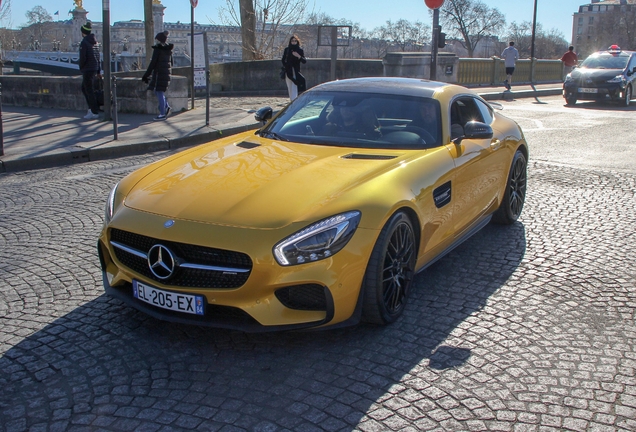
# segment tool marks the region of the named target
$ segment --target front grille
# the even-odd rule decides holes
[[[325,311],[327,307],[327,302],[325,294],[325,287],[315,284],[308,284],[302,285],[288,287],[277,290],[275,294],[279,301],[287,308],[299,310]]]
[[[181,262],[211,266],[237,268],[250,270],[244,273],[238,273],[200,269],[185,268],[179,267],[171,278],[167,280],[162,280],[155,277],[150,270],[146,259],[116,247],[114,249],[115,255],[121,263],[135,272],[155,281],[178,287],[209,288],[229,289],[241,287],[248,280],[252,267],[252,262],[249,256],[243,253],[161,240],[113,228],[110,233],[111,240],[141,252],[147,254],[151,247],[159,243],[169,248]]]

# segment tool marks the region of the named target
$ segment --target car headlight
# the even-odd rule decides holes
[[[108,198],[105,209],[105,224],[109,223],[112,217],[114,212],[115,202],[115,197],[118,185],[117,183],[112,189],[108,197]]]
[[[564,82],[566,83],[571,81],[573,80],[571,75],[569,73],[565,78]]]
[[[624,82],[624,77],[621,75],[619,75],[607,81],[607,83],[620,83]]]
[[[315,223],[293,234],[275,245],[273,250],[276,261],[283,266],[288,266],[317,261],[330,257],[342,249],[348,242],[357,228],[362,214],[358,211],[351,211],[342,214],[336,215]]]

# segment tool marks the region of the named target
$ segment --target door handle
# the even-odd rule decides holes
[[[502,144],[500,140],[498,139],[493,139],[490,144],[491,150],[495,151],[496,150],[500,148]]]

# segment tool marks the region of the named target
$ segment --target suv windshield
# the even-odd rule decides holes
[[[435,99],[406,96],[368,93],[311,91],[303,94],[281,112],[260,134],[269,138],[311,144],[341,146],[360,148],[407,149],[436,147],[441,144],[441,120],[439,103]]]
[[[610,53],[596,53],[585,59],[580,66],[581,68],[600,69],[624,69],[626,66],[629,59],[629,54],[619,53],[614,54]]]

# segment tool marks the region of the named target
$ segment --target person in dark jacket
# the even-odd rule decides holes
[[[149,83],[148,90],[154,90],[157,97],[158,103],[159,115],[152,120],[158,121],[165,120],[168,116],[171,109],[166,98],[165,93],[168,89],[171,78],[171,69],[173,62],[172,54],[174,45],[167,43],[167,32],[162,32],[157,34],[155,38],[156,43],[153,47],[153,53],[151,61],[142,79],[145,83]]]
[[[285,48],[282,59],[282,63],[285,69],[285,78],[288,89],[289,96],[292,101],[306,88],[306,84],[304,76],[300,72],[300,63],[306,63],[306,59],[304,55],[304,51],[300,46],[300,40],[296,35],[292,35],[289,41],[288,47]]]
[[[82,85],[82,90],[89,108],[87,113],[83,119],[97,119],[99,116],[99,106],[95,95],[94,82],[96,76],[100,75],[100,54],[96,38],[92,31],[92,27],[91,22],[88,22],[81,27],[81,31],[83,38],[80,44],[79,63],[79,69],[83,76]]]

